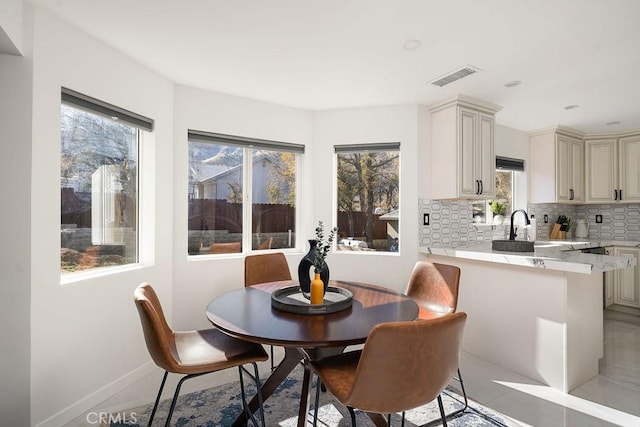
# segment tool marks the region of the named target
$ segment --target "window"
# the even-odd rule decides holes
[[[517,208],[516,203],[516,184],[519,174],[524,171],[524,161],[517,159],[513,159],[496,156],[496,163],[495,186],[495,199],[479,202],[473,204],[473,212],[474,222],[479,223],[493,223],[495,215],[501,215],[504,217],[511,214]]]
[[[188,254],[193,255],[235,253],[273,249],[295,248],[296,243],[296,205],[297,157],[305,151],[303,145],[233,136],[189,130],[189,149]]]
[[[61,128],[61,274],[110,266],[119,266],[138,262],[138,177],[139,143],[142,129],[152,131],[152,120],[73,91],[63,87],[60,124]]]
[[[399,151],[400,143],[376,143],[372,144],[335,145],[337,161],[337,220],[339,231],[337,246],[339,250],[391,252],[399,252],[399,166],[400,160]]]

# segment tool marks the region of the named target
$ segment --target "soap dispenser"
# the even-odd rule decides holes
[[[527,240],[531,241],[535,241],[536,239],[536,235],[537,231],[536,226],[536,219],[534,214],[533,213],[530,217],[530,225],[528,226],[527,235]]]

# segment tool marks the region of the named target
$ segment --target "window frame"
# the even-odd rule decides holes
[[[254,253],[265,253],[274,252],[295,253],[300,251],[302,239],[300,235],[301,221],[299,210],[301,193],[300,186],[302,180],[300,174],[301,155],[305,153],[305,145],[301,144],[262,139],[190,129],[187,131],[187,143],[195,142],[231,146],[242,148],[242,221],[242,248],[240,252],[221,254],[189,254],[188,239],[187,235],[187,259],[192,260],[208,259],[212,257],[219,258],[243,256]],[[287,152],[295,154],[295,207],[296,211],[295,220],[295,237],[292,248],[252,249],[253,237],[253,160],[254,152],[259,149]],[[187,234],[191,231],[187,223]]]
[[[136,148],[135,205],[135,261],[117,265],[100,266],[74,271],[66,272],[62,271],[62,260],[59,261],[60,283],[65,284],[87,279],[139,268],[145,259],[142,235],[146,233],[143,223],[143,211],[145,171],[144,150],[143,145],[148,136],[152,134],[154,127],[154,120],[147,117],[81,93],[65,87],[61,87],[60,117],[62,113],[62,105],[106,119],[123,123],[135,130]],[[62,155],[62,141],[60,141],[59,149]],[[60,233],[62,230],[62,223],[60,223]],[[59,186],[60,193],[63,187]],[[62,128],[60,134],[62,138]]]
[[[511,210],[513,211],[517,209],[526,209],[526,205],[522,206],[517,202],[520,201],[518,186],[518,182],[524,178],[525,164],[525,160],[500,156],[496,156],[496,173],[501,172],[511,172]],[[477,225],[483,226],[490,226],[497,225],[493,223],[493,213],[492,213],[490,222],[488,213],[491,212],[490,203],[494,199],[484,200],[484,216],[485,218],[483,222],[473,222]],[[511,212],[505,212],[503,224],[509,224]]]
[[[402,190],[402,176],[401,172],[402,164],[402,159],[401,142],[378,142],[376,143],[368,143],[338,144],[334,145],[333,166],[333,207],[332,220],[336,227],[338,223],[338,168],[339,164],[338,155],[353,152],[384,152],[397,151],[398,155],[398,209],[398,224],[397,228],[398,240],[398,251],[359,250],[342,250],[338,249],[338,243],[341,239],[337,236],[332,248],[332,253],[338,254],[372,256],[401,256],[402,228],[401,210]]]

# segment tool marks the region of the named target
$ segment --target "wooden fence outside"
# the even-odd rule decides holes
[[[242,224],[242,203],[230,203],[225,200],[195,199],[189,202],[189,230],[226,230],[230,233],[240,233]],[[253,232],[270,233],[285,232],[289,230],[295,230],[295,208],[289,205],[275,204],[254,204],[253,209]],[[338,212],[338,226],[341,237],[361,237],[365,236],[366,216],[363,212]],[[383,239],[387,237],[386,221],[379,220],[379,215],[373,215],[374,231],[373,239]],[[351,216],[353,227],[349,228],[349,216]]]
[[[230,203],[225,200],[195,199],[189,201],[188,210],[189,214],[188,223],[189,230],[224,230],[230,233],[242,233],[242,203]],[[253,209],[253,218],[252,231],[256,233],[282,233],[291,230],[295,231],[296,211],[292,206],[280,204],[254,204]],[[74,224],[79,228],[91,228],[91,204],[78,199],[71,191],[63,192],[62,203],[62,224]],[[346,237],[363,238],[365,234],[366,216],[364,212],[338,212],[338,225],[340,237]],[[379,220],[379,215],[374,215],[374,232],[373,239],[383,239],[387,237],[386,221]],[[127,209],[133,209],[135,203],[126,203]],[[134,217],[135,212],[129,212],[129,217]],[[351,217],[352,228],[349,226]]]

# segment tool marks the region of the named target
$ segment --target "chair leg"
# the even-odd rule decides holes
[[[263,400],[261,390],[262,385],[259,376],[259,372],[258,368],[257,363],[253,362],[254,370],[255,380],[260,409],[260,414],[262,421],[261,420],[262,427],[265,427],[265,416]],[[246,406],[249,407],[248,403]]]
[[[250,420],[255,427],[259,427],[258,423],[250,409],[249,405],[247,402],[245,390],[244,386],[243,371],[253,378],[256,384],[256,394],[258,398],[260,412],[261,426],[265,427],[265,418],[263,401],[262,399],[261,386],[257,364],[253,362],[254,371],[253,375],[243,367],[239,365],[239,375],[243,408],[247,417],[247,421]]]
[[[454,411],[446,415],[446,419],[451,419],[455,417],[459,416],[465,412],[468,408],[468,400],[464,386],[464,383],[461,374],[460,370],[458,367],[457,374],[457,378],[455,378],[459,381],[461,388],[462,394],[464,402],[464,406],[460,409]]]
[[[356,418],[354,409],[351,407],[347,407],[348,410],[350,414],[351,419],[351,423],[352,427],[356,427]]]
[[[195,376],[199,376],[200,374],[196,375],[187,375],[180,379],[180,380],[177,385],[171,404],[169,412],[166,420],[165,427],[169,427],[170,426],[170,422],[179,394],[180,389],[184,381]]]
[[[316,386],[316,390],[315,403],[313,421],[313,427],[317,426],[318,413],[320,396],[321,382],[319,377],[317,377]]]
[[[159,390],[154,404],[150,418],[148,424],[149,427],[151,427],[157,408],[158,407],[162,392],[168,375],[168,371],[165,371]]]
[[[261,385],[259,375],[258,365],[253,361],[254,373],[253,375],[249,372],[245,370],[255,381],[256,385],[256,390],[258,397],[260,412],[261,426],[265,427],[264,409],[261,391]],[[199,374],[193,374],[185,375],[178,383],[172,399],[168,415],[165,423],[165,427],[169,427],[171,418],[174,411],[182,384],[188,379],[207,374],[208,373],[201,373]],[[259,427],[257,422],[250,410],[246,400],[246,395],[244,387],[243,377],[242,373],[244,369],[242,366],[239,366],[239,373],[242,399],[243,403],[243,408],[247,414],[247,419],[251,419],[251,420],[255,427]],[[168,374],[166,370],[150,417],[148,426],[151,427],[152,422],[155,415]]]
[[[462,410],[460,411],[463,411],[467,409],[468,407],[468,401],[464,384],[461,373],[459,367],[457,371],[458,375],[458,380],[460,383],[464,401],[464,406]]]
[[[456,378],[459,382],[461,387],[462,395],[464,402],[464,406],[461,408],[454,411],[448,414],[446,414],[446,418],[450,420],[454,418],[462,415],[468,408],[468,399],[466,393],[463,380],[461,375],[460,368],[457,371],[457,378]],[[429,427],[438,424],[438,420],[432,420],[424,426]]]
[[[447,420],[446,422],[447,417],[444,412],[443,404],[442,400],[441,395],[438,395],[437,399],[441,416],[442,423],[443,427],[447,427]]]

